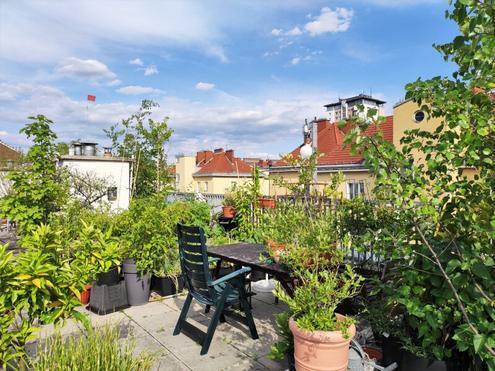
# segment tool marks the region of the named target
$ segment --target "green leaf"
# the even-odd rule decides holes
[[[478,335],[474,335],[473,340],[473,345],[476,353],[479,353],[486,340],[486,336],[481,334],[476,334]]]

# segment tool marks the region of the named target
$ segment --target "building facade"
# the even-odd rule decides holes
[[[103,153],[99,151],[95,143],[74,143],[71,147],[67,156],[60,156],[58,166],[66,167],[73,176],[82,177],[89,180],[94,180],[98,179],[106,185],[99,196],[97,203],[105,202],[109,204],[112,210],[127,209],[129,206],[131,195],[131,182],[132,160],[125,158],[112,156],[108,150]]]
[[[208,150],[198,151],[195,156],[182,155],[178,156],[175,166],[176,182],[176,191],[181,192],[197,192],[207,194],[225,194],[235,184],[242,184],[248,182],[252,179],[253,165],[260,160],[251,158],[246,160],[236,157],[232,149],[226,150],[219,148],[212,151]],[[262,168],[260,183],[262,194],[269,194],[269,184],[266,173]]]

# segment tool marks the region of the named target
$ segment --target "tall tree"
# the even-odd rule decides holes
[[[456,64],[457,68],[451,77],[437,77],[427,80],[420,79],[406,86],[406,98],[413,100],[432,118],[441,118],[441,124],[432,132],[418,128],[405,133],[400,150],[384,140],[379,134],[369,137],[362,135],[371,122],[359,119],[345,140],[357,151],[363,153],[367,164],[376,177],[376,195],[394,207],[407,226],[406,230],[400,231],[385,228],[379,235],[379,246],[391,246],[390,252],[403,263],[392,286],[390,300],[402,306],[422,348],[437,358],[448,358],[459,352],[469,352],[471,357],[482,359],[490,369],[495,369],[495,171],[495,106],[493,90],[495,86],[495,2],[491,0],[458,0],[445,16],[458,23],[460,33],[452,42],[434,46],[446,60]],[[415,153],[424,158],[425,162],[415,162]],[[467,172],[475,173],[471,178]]]
[[[160,107],[157,103],[151,100],[143,100],[140,109],[128,118],[104,131],[112,141],[113,150],[118,156],[129,157],[134,160],[131,192],[132,196],[147,196],[165,190],[165,186],[169,181],[169,172],[165,147],[174,131],[168,127],[168,116],[159,121],[153,120],[151,116],[153,108]]]
[[[25,134],[33,143],[24,159],[24,164],[7,175],[11,185],[8,195],[0,201],[0,213],[17,222],[22,231],[29,231],[39,224],[47,222],[51,212],[58,211],[65,201],[68,194],[67,182],[63,179],[57,169],[56,158],[57,154],[56,135],[51,129],[52,121],[42,115],[28,118],[33,121],[19,131]]]

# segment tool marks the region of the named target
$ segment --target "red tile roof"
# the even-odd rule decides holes
[[[216,149],[208,159],[202,161],[197,164],[200,169],[193,175],[207,175],[212,174],[235,175],[233,176],[242,175],[251,175],[252,170],[251,166],[241,159],[234,157],[234,152],[231,150],[224,151],[223,149]]]
[[[0,161],[17,160],[19,160],[21,156],[21,153],[17,150],[12,147],[1,141],[0,142]]]
[[[318,120],[318,137],[317,146],[321,156],[318,160],[318,165],[336,165],[359,164],[363,162],[362,156],[358,155],[351,155],[349,146],[344,146],[343,142],[345,135],[352,126],[349,122],[343,129],[339,128],[337,123],[330,123],[329,120]],[[382,124],[377,129],[376,125],[372,125],[366,130],[365,135],[371,135],[375,133],[379,130],[383,131],[384,139],[390,142],[393,142],[393,116],[388,116]],[[300,152],[302,145],[291,152],[292,157],[298,157]],[[282,166],[287,166],[288,164],[282,160],[273,163],[273,167]]]

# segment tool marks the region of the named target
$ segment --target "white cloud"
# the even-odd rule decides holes
[[[105,85],[110,86],[117,86],[121,84],[122,82],[122,81],[118,79],[115,79],[110,81]]]
[[[61,61],[56,69],[56,74],[63,76],[77,78],[84,78],[95,81],[99,81],[105,79],[110,79],[115,81],[116,74],[111,71],[104,63],[94,59],[87,59],[85,60],[74,57],[66,58]]]
[[[127,95],[141,95],[154,94],[158,94],[162,92],[160,89],[149,87],[134,85],[130,85],[132,86],[126,86],[115,90],[119,93]]]
[[[311,36],[314,36],[326,33],[331,33],[342,32],[347,31],[350,26],[353,15],[354,14],[352,9],[342,8],[337,7],[335,10],[333,10],[327,7],[321,8],[321,13],[312,21],[305,24],[304,29],[309,32]]]
[[[149,65],[151,66],[147,66],[144,70],[144,76],[148,76],[160,73],[155,65]]]
[[[301,58],[299,57],[294,57],[293,59],[292,57],[291,63],[292,65],[296,65],[300,63],[301,62]]]
[[[134,65],[142,66],[144,65],[143,61],[139,58],[135,58],[135,59],[129,61],[129,64]]]
[[[113,49],[121,47],[164,47],[169,46],[197,50],[217,58],[223,61],[226,53],[219,53],[224,37],[226,28],[233,27],[236,23],[229,16],[219,17],[217,12],[209,5],[200,1],[174,2],[152,2],[152,6],[144,6],[139,2],[122,2],[118,0],[61,2],[43,0],[37,1],[20,0],[2,4],[0,15],[0,23],[2,27],[2,59],[27,64],[34,62],[49,64],[73,55],[100,55],[107,52],[110,44]],[[235,14],[231,7],[230,13]],[[252,12],[258,12],[255,8]]]
[[[277,28],[271,30],[271,34],[274,36],[281,36],[283,32],[283,30],[281,29],[275,29]]]
[[[290,36],[298,36],[302,34],[303,33],[299,27],[297,26],[295,26],[295,27],[285,33],[285,35]]]
[[[160,95],[155,99],[161,106],[154,111],[153,117],[159,119],[169,115],[174,134],[171,139],[169,156],[185,151],[192,152],[203,148],[232,147],[240,157],[258,153],[270,153],[270,158],[291,150],[301,142],[300,130],[304,119],[325,114],[322,105],[332,100],[324,97],[337,97],[336,93],[321,91],[311,87],[303,94],[300,86],[293,88],[281,85],[275,90],[264,89],[261,96],[254,93],[236,100],[220,95],[218,100],[206,103],[164,95]],[[141,96],[136,98],[134,104],[127,104],[122,102],[100,103],[88,105],[85,96],[76,99],[69,97],[62,91],[47,85],[25,84],[14,84],[11,88],[17,91],[20,99],[0,105],[0,117],[2,117],[2,129],[10,133],[17,133],[27,121],[25,117],[42,113],[55,122],[53,128],[61,141],[68,141],[79,138],[97,142],[102,146],[110,144],[103,130],[129,116],[138,109]],[[8,144],[27,148],[28,142],[23,134],[8,134]]]
[[[6,131],[2,131],[4,130],[0,131],[0,136],[7,136],[8,134],[8,132]]]
[[[196,89],[199,90],[207,91],[208,90],[213,90],[211,89],[215,88],[215,84],[203,82],[198,82],[195,86]]]

